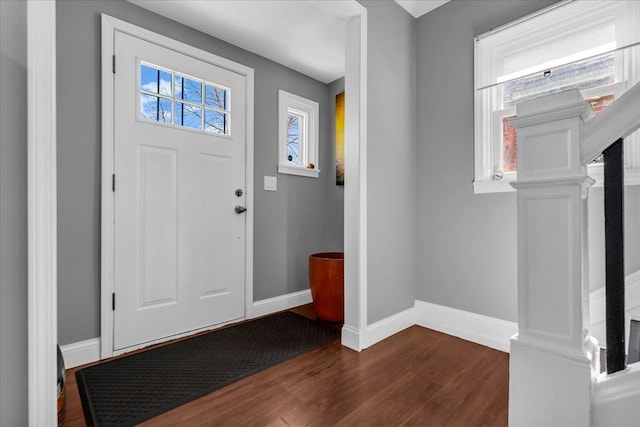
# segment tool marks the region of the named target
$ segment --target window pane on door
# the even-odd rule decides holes
[[[172,117],[171,100],[162,97],[154,96],[143,93],[140,96],[140,114],[143,119],[151,120],[159,122],[168,123],[172,123]]]
[[[201,107],[186,103],[179,102],[175,102],[175,124],[181,126],[187,127],[195,129],[202,129],[202,111]]]
[[[228,134],[228,121],[227,114],[221,113],[215,110],[205,109],[205,131],[212,132],[220,134]]]
[[[223,88],[214,86],[206,85],[205,88],[205,106],[221,110],[227,110],[227,90]]]
[[[172,88],[171,84],[172,78],[171,73],[145,65],[141,65],[140,72],[140,88],[144,91],[152,93],[170,96],[172,95]]]
[[[175,94],[175,98],[192,102],[197,103],[202,103],[202,82],[186,77],[176,74],[175,79],[175,88],[176,92]]]

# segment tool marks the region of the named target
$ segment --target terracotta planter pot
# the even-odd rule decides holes
[[[334,322],[343,321],[344,317],[344,253],[340,252],[329,252],[327,253],[318,253],[309,256],[309,277],[312,296],[316,313],[318,317],[322,320]]]

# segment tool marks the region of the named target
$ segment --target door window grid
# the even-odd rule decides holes
[[[139,115],[141,119],[223,135],[230,135],[230,90],[225,87],[147,63],[141,62],[139,83],[140,99]]]

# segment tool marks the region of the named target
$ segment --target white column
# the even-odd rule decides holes
[[[367,19],[366,8],[357,4],[353,12],[359,14],[349,19],[346,29],[346,63],[345,96],[345,165],[349,165],[345,168],[344,241],[345,260],[344,283],[344,322],[341,339],[343,345],[359,352],[366,347],[367,315],[367,141]]]
[[[518,180],[512,184],[517,191],[518,221],[518,315],[519,333],[511,339],[509,426],[589,426],[591,422],[590,412],[592,379],[599,368],[597,346],[588,333],[588,313],[589,305],[587,243],[587,190],[593,183],[581,161],[581,141],[583,124],[594,112],[578,91],[574,90],[529,101],[517,106],[517,117],[510,122],[517,129],[518,147]]]
[[[29,1],[27,5],[28,47],[28,385],[29,427],[45,427],[57,425],[56,391],[57,387],[57,276],[56,123],[56,3],[52,1]]]

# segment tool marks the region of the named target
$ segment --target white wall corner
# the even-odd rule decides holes
[[[304,290],[254,302],[252,306],[252,310],[250,316],[252,318],[258,317],[289,309],[298,306],[307,304],[312,302],[312,299],[310,290]]]
[[[60,347],[63,357],[66,369],[74,368],[82,365],[100,360],[100,337],[66,345]]]
[[[439,305],[417,300],[415,306],[415,321],[417,325],[438,331],[505,352],[510,352],[510,338],[517,333],[518,329],[517,323]]]

